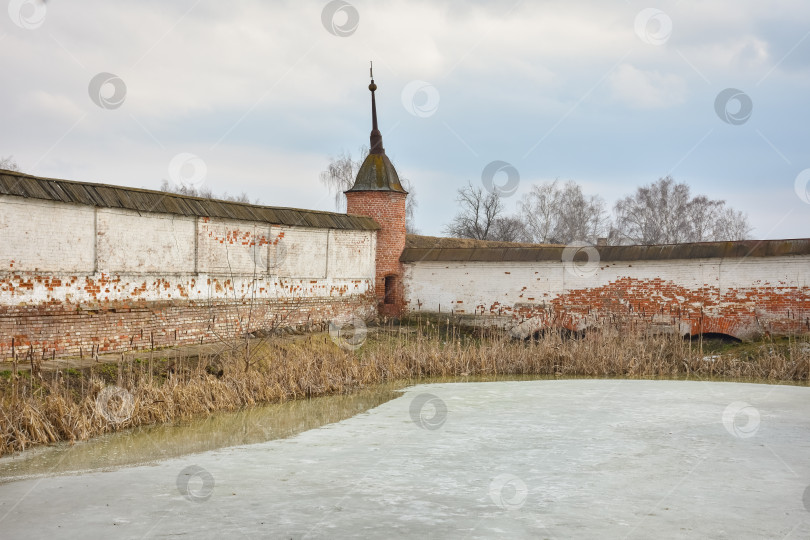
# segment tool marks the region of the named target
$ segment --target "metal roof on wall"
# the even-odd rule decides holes
[[[280,225],[306,227],[358,230],[379,230],[379,225],[370,217],[309,210],[264,206],[245,203],[195,197],[165,192],[119,186],[38,177],[12,171],[0,170],[0,195],[5,195],[108,208],[119,208],[147,212],[265,222]]]
[[[723,258],[766,257],[800,255],[810,255],[810,239],[788,239],[786,240],[755,240],[657,245],[605,246],[594,246],[598,253],[600,261],[628,261]],[[462,247],[454,248],[406,247],[400,258],[400,262],[519,262],[562,261],[564,246],[544,246],[528,247],[524,244],[518,244],[513,247]],[[417,244],[424,247],[424,240]],[[411,244],[418,243],[414,240]]]

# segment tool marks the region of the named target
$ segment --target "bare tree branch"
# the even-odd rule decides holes
[[[459,212],[449,224],[445,226],[444,232],[453,237],[478,239],[483,240],[492,239],[491,232],[497,219],[502,218],[503,206],[500,197],[496,192],[485,194],[481,187],[473,187],[470,182],[467,186],[458,190],[456,199],[460,206]]]
[[[508,242],[531,242],[532,238],[524,222],[519,217],[513,216],[497,217],[494,222],[489,235],[489,240]]]
[[[233,196],[228,194],[227,192],[220,196],[214,194],[210,187],[199,187],[180,185],[175,185],[163,179],[160,187],[160,191],[196,197],[215,199],[252,204],[261,204],[258,198],[251,202],[247,193],[243,192],[241,194]]]
[[[619,243],[645,244],[666,244],[690,242],[739,240],[746,238],[751,229],[746,214],[726,207],[724,200],[712,200],[702,195],[692,197],[689,186],[683,183],[676,183],[672,177],[667,176],[650,185],[639,187],[635,194],[617,201],[614,209],[616,220],[611,236]]]
[[[576,241],[596,242],[598,238],[607,234],[609,228],[603,200],[597,196],[586,196],[579,185],[572,181],[561,184],[556,181],[533,186],[529,193],[519,205],[522,215],[522,219],[530,236],[530,242],[566,244]]]
[[[12,155],[7,157],[0,157],[0,169],[8,170],[11,171],[22,172]]]

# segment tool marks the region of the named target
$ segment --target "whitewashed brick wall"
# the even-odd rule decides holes
[[[775,335],[810,333],[810,255],[602,262],[575,267],[559,261],[527,262],[418,262],[405,264],[405,296],[408,310],[470,315],[479,324],[494,324],[511,328],[515,335],[525,336],[547,327],[562,327],[571,330],[582,330],[608,322],[614,325],[641,325],[661,331],[692,335],[714,333],[749,339],[768,334]]]
[[[325,229],[274,227],[278,241],[270,246],[269,257],[271,272],[275,272],[284,277],[293,277],[322,279],[327,276],[327,250],[331,248],[329,244],[329,234],[333,232]]]
[[[94,272],[94,208],[0,195],[0,271],[5,272]],[[71,234],[64,233],[71,230]]]
[[[785,291],[810,286],[810,256],[758,257],[727,259],[692,259],[652,261],[606,262],[593,269],[593,274],[585,266],[579,271],[568,271],[562,262],[419,262],[405,264],[405,289],[409,310],[446,311],[452,310],[472,314],[477,306],[489,307],[495,303],[510,306],[516,304],[541,304],[546,303],[570,291],[603,287],[627,277],[642,280],[660,279],[689,289],[712,288],[722,295],[730,289],[738,289],[771,287]]]
[[[122,209],[96,209],[97,249],[97,271],[107,273],[160,273],[173,274],[192,273],[195,269],[195,219],[171,214],[148,214]],[[63,236],[70,236],[73,229],[66,228]]]
[[[46,303],[97,303],[128,300],[234,300],[253,297],[259,298],[322,297],[366,294],[374,288],[374,256],[376,232],[271,226],[265,223],[191,217],[86,206],[0,195],[0,305],[13,306]]]
[[[338,278],[356,278],[375,274],[376,235],[370,235],[361,231],[339,230],[332,230],[330,238],[330,246],[328,264],[331,276]]]

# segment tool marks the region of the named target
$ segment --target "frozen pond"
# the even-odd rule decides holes
[[[21,479],[105,470],[140,464],[150,464],[170,458],[232,446],[244,445],[293,436],[304,431],[349,418],[401,395],[404,383],[392,383],[367,388],[343,395],[333,395],[259,406],[234,412],[218,412],[206,418],[182,423],[139,427],[109,434],[76,444],[64,443],[41,447],[35,447],[17,455],[0,458],[0,484]]]
[[[147,538],[181,536],[193,538],[254,537],[291,538],[377,537],[548,538],[651,538],[706,537],[719,538],[810,538],[810,387],[708,382],[613,380],[562,380],[420,385],[355,416],[281,439],[208,451],[110,471],[26,479],[0,484],[0,534],[4,538]]]

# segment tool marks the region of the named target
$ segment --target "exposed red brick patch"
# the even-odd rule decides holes
[[[512,316],[516,323],[530,319],[535,327],[561,327],[573,330],[580,330],[607,320],[620,323],[635,322],[650,326],[670,327],[686,334],[720,333],[744,339],[770,334],[776,335],[810,333],[810,287],[768,286],[720,289],[715,286],[689,288],[661,279],[640,279],[625,277],[600,287],[570,290],[552,299],[546,304],[518,304],[512,307],[498,302],[477,306],[476,312]]]

